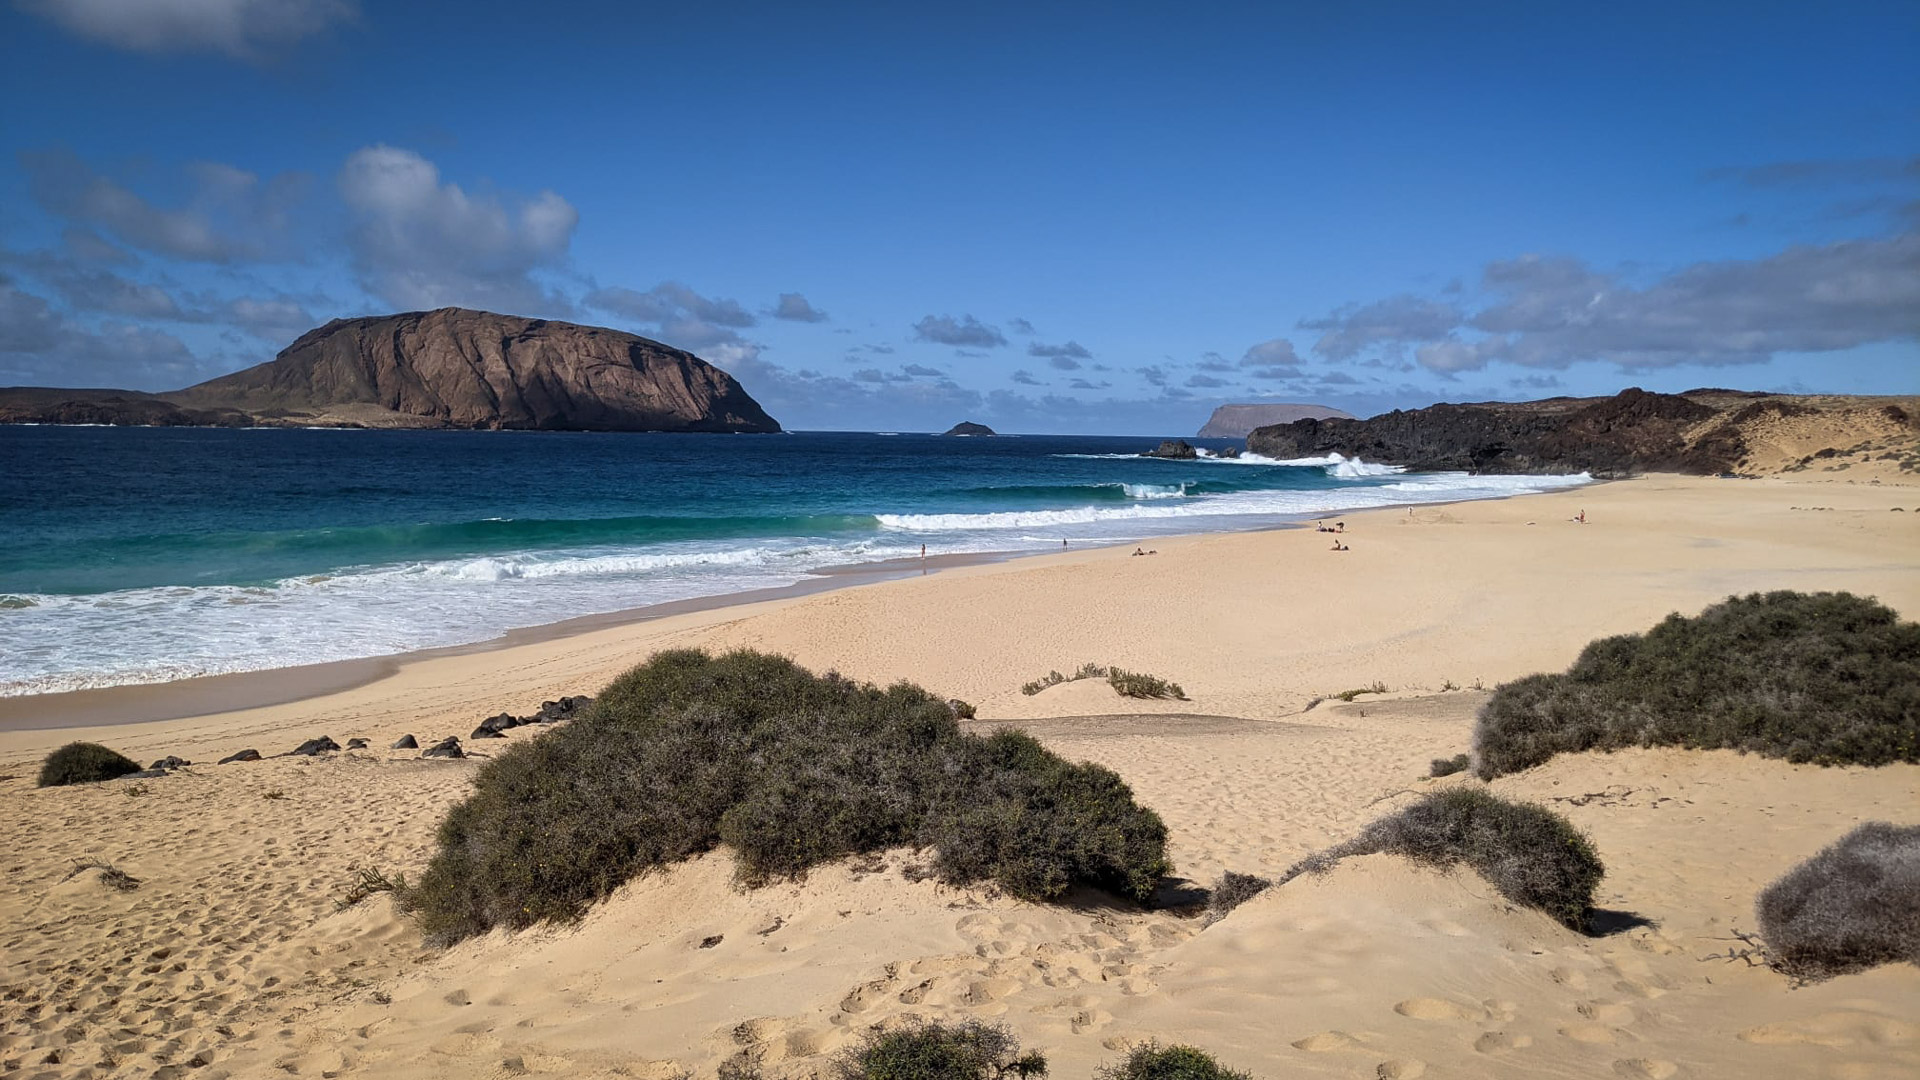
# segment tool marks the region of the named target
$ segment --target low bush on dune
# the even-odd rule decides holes
[[[1135,1047],[1123,1061],[1096,1069],[1095,1080],[1252,1080],[1249,1073],[1222,1066],[1208,1053],[1190,1046],[1161,1046],[1156,1041]]]
[[[1920,761],[1920,624],[1903,622],[1884,605],[1845,593],[1808,594],[1785,591],[1731,598],[1691,618],[1674,614],[1648,632],[1600,639],[1588,645],[1567,674],[1531,676],[1499,687],[1481,713],[1474,737],[1478,774],[1484,779],[1533,767],[1560,753],[1665,745],[1702,749],[1729,748],[1802,763],[1875,765]]]
[[[991,880],[1016,897],[1055,899],[1074,884],[1094,885],[1144,901],[1168,869],[1165,826],[1110,769],[1064,761],[1024,734],[1005,730],[986,737],[963,733],[946,701],[904,682],[884,689],[809,672],[788,660],[745,650],[716,657],[693,649],[664,652],[617,679],[572,723],[510,747],[479,770],[474,794],[451,810],[439,829],[437,853],[407,897],[431,940],[450,941],[491,929],[577,919],[594,903],[643,872],[727,844],[746,884],[797,874],[830,859],[900,845],[931,846],[936,874],[952,884]]]
[[[141,771],[141,766],[123,755],[99,744],[84,742],[72,742],[54,751],[46,758],[38,777],[38,786],[46,787],[105,781]]]
[[[874,1032],[834,1060],[832,1075],[837,1080],[1000,1080],[1007,1077],[1039,1077],[1047,1074],[1046,1058],[1038,1052],[1021,1053],[1016,1039],[1008,1029],[974,1020],[955,1024],[922,1023],[886,1033]]]
[[[1227,871],[1208,894],[1206,921],[1207,925],[1217,922],[1239,906],[1270,888],[1273,883],[1268,879],[1259,876]]]
[[[1281,878],[1280,885],[1304,873],[1329,871],[1342,858],[1381,853],[1396,855],[1443,869],[1464,863],[1513,903],[1543,911],[1571,929],[1585,931],[1593,906],[1593,894],[1605,870],[1591,842],[1566,819],[1540,806],[1507,801],[1477,788],[1452,788],[1430,794],[1402,810],[1372,823],[1355,838],[1299,862]]]
[[[1128,672],[1118,668],[1114,668],[1109,671],[1108,680],[1113,689],[1122,696],[1145,699],[1168,699],[1187,700],[1184,690],[1177,684],[1143,673]]]
[[[1466,771],[1472,764],[1470,754],[1461,753],[1450,758],[1443,758],[1431,759],[1429,777],[1438,778]]]
[[[1811,981],[1897,962],[1920,964],[1920,826],[1900,827],[1878,821],[1860,826],[1768,886],[1757,899],[1756,912],[1769,963],[1791,977]]]

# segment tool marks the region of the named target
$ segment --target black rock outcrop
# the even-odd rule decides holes
[[[1154,450],[1143,452],[1140,456],[1180,460],[1193,460],[1199,456],[1195,448],[1183,440],[1164,440]]]
[[[1418,410],[1395,411],[1363,420],[1309,419],[1257,429],[1248,436],[1247,451],[1280,459],[1319,456],[1334,452],[1375,462],[1429,470],[1462,470],[1485,473],[1589,473],[1602,478],[1650,471],[1713,474],[1731,470],[1746,452],[1737,426],[1727,424],[1705,437],[1689,439],[1689,433],[1722,411],[1684,396],[1654,393],[1632,387],[1609,399],[1555,399],[1525,403],[1441,404]]]
[[[988,426],[968,421],[959,423],[944,433],[948,436],[993,436],[998,434]]]

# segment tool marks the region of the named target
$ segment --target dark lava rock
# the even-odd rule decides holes
[[[392,745],[392,749],[413,749],[418,748],[418,743],[414,736],[410,734],[404,735]]]
[[[1242,449],[1238,447],[1228,447],[1214,453],[1214,457],[1221,459],[1237,459],[1241,457],[1242,453]]]
[[[168,775],[167,770],[157,767],[124,774],[116,779],[146,779],[163,778]]]
[[[475,728],[470,734],[469,739],[502,739],[506,738],[505,732],[488,727],[484,724]]]
[[[307,740],[290,753],[295,756],[313,756],[323,752],[341,751],[340,745],[327,736],[322,736],[316,739]]]
[[[1143,452],[1141,456],[1179,460],[1190,460],[1197,459],[1198,454],[1194,447],[1183,440],[1165,440],[1154,450]]]
[[[543,701],[540,711],[526,722],[546,724],[569,719],[593,700],[589,695],[565,696],[557,701]]]
[[[423,758],[464,758],[466,755],[457,737],[450,736],[421,753]]]
[[[368,740],[364,738],[350,738],[346,748],[348,750],[360,749],[368,746]]]
[[[1604,478],[1649,471],[1712,475],[1733,470],[1747,451],[1738,421],[1794,406],[1756,403],[1731,416],[1732,422],[1689,442],[1689,432],[1721,410],[1686,397],[1630,388],[1613,397],[1593,399],[1563,398],[1521,403],[1441,404],[1418,410],[1397,410],[1364,420],[1310,419],[1256,429],[1247,439],[1247,451],[1284,460],[1336,453],[1419,470],[1465,470],[1474,472],[1556,474],[1586,472]]]
[[[950,436],[993,436],[997,434],[994,430],[987,426],[972,422],[961,422],[943,434]]]
[[[703,938],[698,947],[701,949],[710,949],[716,947],[723,942],[725,936],[717,934]]]
[[[476,729],[475,737],[496,737],[501,733],[522,725],[523,721],[512,714],[504,712],[482,721]],[[487,735],[479,735],[480,731],[486,731]]]
[[[180,768],[191,765],[191,761],[170,755],[152,763],[148,770],[164,770]]]
[[[221,759],[217,764],[224,764],[238,762],[250,762],[262,760],[262,756],[257,750],[249,748],[240,751]]]

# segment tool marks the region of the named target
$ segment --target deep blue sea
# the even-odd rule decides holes
[[[1135,456],[1158,441],[1150,438],[1039,436],[952,438],[922,434],[806,433],[764,436],[0,426],[0,696],[135,683],[378,655],[487,640],[511,629],[658,603],[798,583],[820,568],[930,554],[1043,552],[1072,544],[1126,543],[1164,534],[1263,528],[1327,511],[1516,494],[1581,482],[1576,478],[1411,474],[1336,457],[1288,462],[1257,458],[1168,461]],[[1226,440],[1190,440],[1217,450]]]

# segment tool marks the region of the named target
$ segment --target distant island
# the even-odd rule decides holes
[[[998,434],[988,426],[968,421],[957,424],[943,434],[950,436],[993,436]]]
[[[1305,419],[1258,428],[1247,436],[1247,452],[1283,460],[1337,453],[1420,470],[1466,470],[1483,473],[1590,473],[1597,477],[1617,477],[1643,472],[1765,474],[1841,467],[1866,460],[1893,460],[1901,471],[1920,471],[1920,399],[1825,395],[1805,397],[1707,388],[1669,395],[1630,388],[1610,398],[1560,397],[1531,402],[1446,404],[1358,419]]]
[[[1306,419],[1355,419],[1350,413],[1322,405],[1291,403],[1258,403],[1254,404],[1228,404],[1217,407],[1208,421],[1199,431],[1196,437],[1209,438],[1244,438],[1256,428]]]
[[[156,394],[125,390],[30,387],[0,388],[0,423],[77,423],[166,426],[274,426],[774,433],[782,428],[729,374],[688,352],[618,330],[454,308],[333,321],[301,336],[272,361],[177,391]]]

